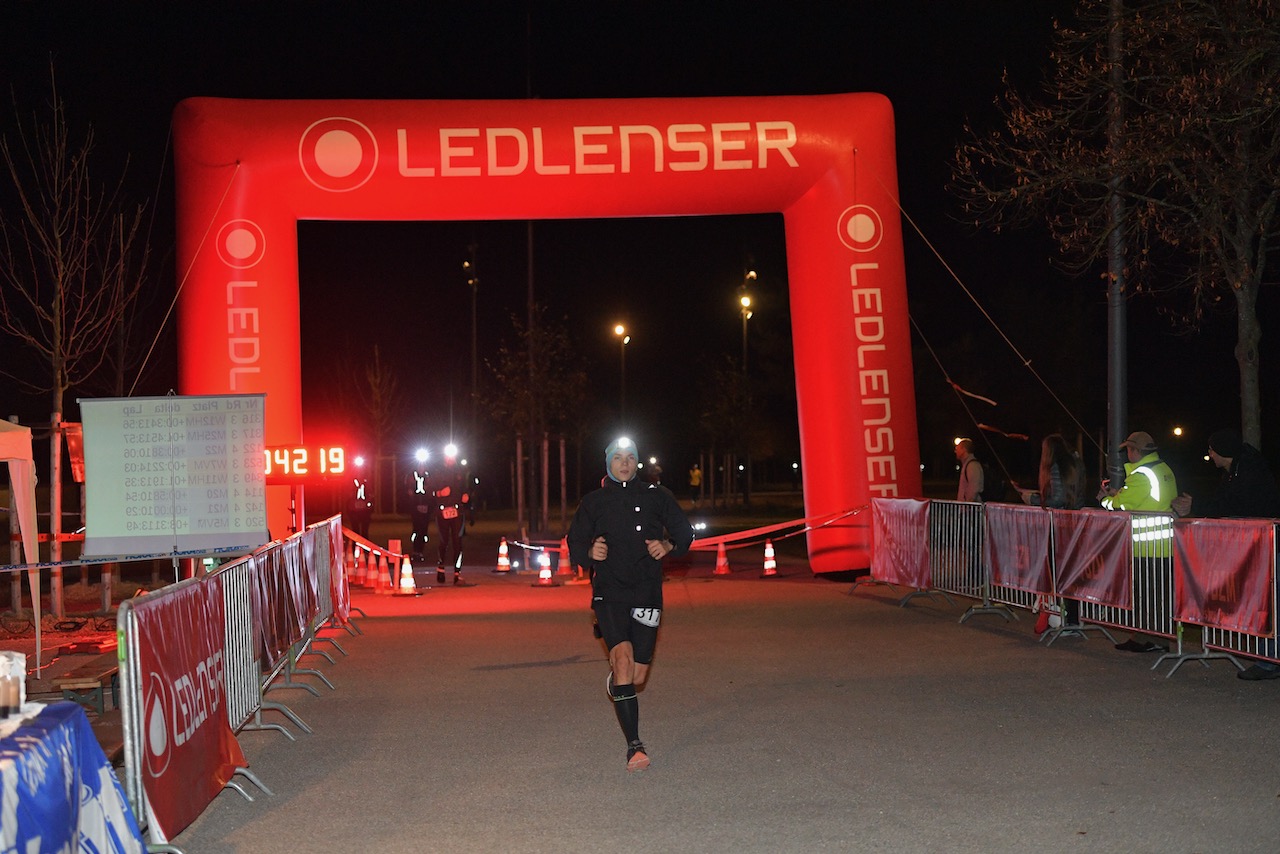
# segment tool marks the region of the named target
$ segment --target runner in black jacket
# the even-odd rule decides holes
[[[652,661],[662,609],[662,559],[671,554],[685,554],[694,538],[694,531],[669,489],[636,479],[639,458],[633,441],[620,437],[605,450],[608,475],[601,488],[584,497],[575,515],[567,536],[572,562],[592,568],[592,607],[608,650],[611,670],[606,684],[627,743],[627,770],[639,770],[648,767],[650,761],[638,734],[638,688],[643,686]]]

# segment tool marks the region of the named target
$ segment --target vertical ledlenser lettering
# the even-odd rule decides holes
[[[871,273],[879,268],[879,263],[862,263],[850,265],[850,279],[858,375],[858,391],[863,430],[863,449],[866,456],[868,488],[870,494],[883,497],[898,495],[894,431],[892,426],[891,379],[884,355],[886,348],[882,293]]]
[[[245,305],[252,297],[256,297],[258,284],[257,280],[230,280],[227,287],[227,308],[228,358],[232,366],[229,371],[228,387],[231,392],[239,390],[238,381],[241,375],[261,373],[260,319],[258,306],[254,305]]]

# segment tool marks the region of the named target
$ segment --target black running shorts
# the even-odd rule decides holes
[[[631,641],[633,648],[633,657],[636,663],[648,665],[653,659],[661,614],[661,608],[640,608],[625,604],[593,600],[592,606],[606,646],[610,649],[625,641]]]

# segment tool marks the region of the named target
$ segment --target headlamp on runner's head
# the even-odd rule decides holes
[[[625,454],[629,454],[639,459],[639,454],[635,443],[629,438],[624,436],[614,439],[607,448],[605,458],[607,466],[615,454],[621,451]]]

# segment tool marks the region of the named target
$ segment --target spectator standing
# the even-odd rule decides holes
[[[1102,506],[1109,510],[1148,512],[1171,512],[1172,502],[1177,494],[1176,478],[1168,465],[1160,459],[1157,446],[1149,432],[1135,431],[1120,446],[1127,453],[1128,461],[1124,466],[1126,480],[1118,490],[1105,483],[1099,495]],[[1163,519],[1134,517],[1134,532],[1133,555],[1135,560],[1170,561],[1172,529]],[[1115,645],[1118,650],[1140,653],[1167,651],[1167,647],[1152,640],[1143,640],[1136,632],[1129,640]]]
[[[984,485],[983,467],[974,454],[972,439],[962,438],[955,443],[955,453],[959,466],[960,471],[957,494],[957,501],[974,502],[980,501]]]
[[[1180,494],[1171,504],[1178,517],[1191,515],[1208,518],[1280,518],[1280,489],[1260,452],[1245,442],[1236,429],[1226,428],[1213,432],[1208,441],[1208,456],[1213,465],[1222,471],[1222,481],[1216,492],[1207,498],[1195,499],[1187,493]],[[1250,682],[1280,678],[1280,666],[1270,661],[1259,661],[1248,668],[1238,672],[1237,677]]]
[[[1079,456],[1067,443],[1061,434],[1047,435],[1042,441],[1042,450],[1039,468],[1039,488],[1041,507],[1057,509],[1080,509],[1083,505],[1086,481],[1084,465]],[[1079,624],[1079,601],[1067,598],[1062,606],[1066,626],[1074,626]],[[1037,634],[1041,634],[1048,629],[1050,612],[1047,608],[1040,612],[1036,627]]]
[[[1173,510],[1180,516],[1191,515],[1208,518],[1280,518],[1280,489],[1260,452],[1252,446],[1244,442],[1238,431],[1228,428],[1214,432],[1208,440],[1208,455],[1211,463],[1222,472],[1222,481],[1216,493],[1197,500],[1185,492],[1172,501]]]

